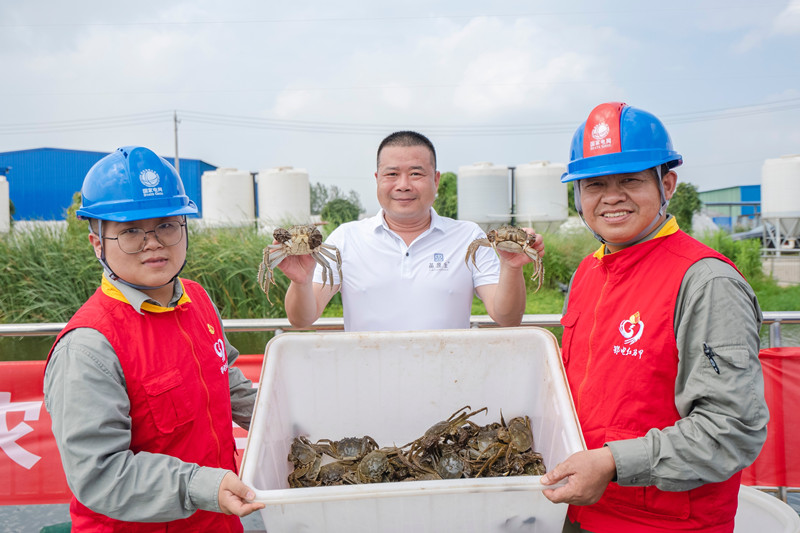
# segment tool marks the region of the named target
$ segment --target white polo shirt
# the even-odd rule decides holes
[[[377,331],[468,328],[475,286],[498,283],[500,267],[499,260],[491,247],[480,247],[476,255],[478,269],[470,262],[469,267],[465,263],[467,248],[474,239],[485,237],[485,233],[473,222],[456,220],[440,216],[431,208],[431,227],[406,246],[403,240],[386,226],[382,209],[375,217],[343,224],[333,231],[325,242],[336,246],[341,253],[343,282],[341,288],[345,331]],[[322,283],[322,269],[318,265],[313,282]],[[334,284],[341,283],[334,268]]]

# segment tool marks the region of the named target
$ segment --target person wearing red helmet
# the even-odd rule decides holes
[[[754,292],[730,260],[684,233],[666,210],[678,182],[675,168],[683,162],[662,122],[648,111],[616,102],[598,105],[572,137],[570,162],[561,182],[574,181],[575,205],[584,222],[602,246],[582,261],[571,280],[563,314],[562,358],[587,448],[555,466],[541,479],[544,485],[563,484],[543,491],[551,501],[570,504],[563,531],[603,533],[695,531],[718,533],[733,531],[741,470],[755,460],[766,438],[767,410],[758,353],[762,315]]]
[[[256,392],[240,370],[232,366],[239,353],[227,340],[218,311],[200,284],[177,277],[185,264],[188,245],[186,215],[197,214],[197,207],[185,193],[179,174],[168,162],[145,147],[128,146],[104,157],[89,170],[82,185],[82,204],[76,215],[89,221],[89,240],[104,270],[101,285],[60,332],[48,356],[44,380],[45,401],[69,486],[74,495],[70,507],[72,532],[201,531],[240,532],[244,529],[239,518],[263,507],[237,476],[232,422],[249,428]]]

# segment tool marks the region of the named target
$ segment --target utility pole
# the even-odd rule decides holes
[[[174,133],[175,153],[174,158],[175,168],[180,176],[180,165],[178,147],[178,125],[179,121],[177,117],[177,112],[175,109],[173,114],[174,128]]]
[[[509,166],[510,180],[510,192],[511,200],[510,204],[511,206],[510,215],[511,213],[510,223],[512,226],[516,225],[516,197],[515,174],[515,166]]]

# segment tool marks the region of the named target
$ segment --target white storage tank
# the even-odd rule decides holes
[[[791,239],[800,238],[798,227],[800,219],[800,154],[795,154],[773,159],[766,159],[762,167],[761,192],[761,211],[762,219],[769,220],[779,228],[782,236]]]
[[[516,198],[515,207],[515,218],[518,225],[533,227],[538,231],[545,231],[554,230],[568,218],[567,184],[560,182],[561,175],[566,171],[566,165],[544,161],[535,161],[518,165],[514,171],[515,194]]]
[[[9,183],[4,175],[0,175],[0,233],[8,233],[10,230],[10,215],[9,192]]]
[[[311,219],[310,208],[310,189],[308,172],[304,169],[294,168],[290,166],[282,166],[259,171],[256,179],[258,203],[258,219],[265,227],[273,227],[309,223]]]
[[[250,224],[255,221],[255,197],[253,177],[249,171],[244,171],[228,168],[220,168],[213,171],[205,171],[201,178],[201,193],[203,201],[202,218],[203,223],[213,226],[240,226]]]
[[[457,185],[458,219],[474,221],[485,229],[498,226],[509,222],[511,206],[510,197],[509,170],[507,166],[495,165],[490,162],[480,162],[458,168]]]
[[[789,155],[774,159],[766,159],[762,167],[761,194],[761,209],[763,217],[800,217],[800,155]]]

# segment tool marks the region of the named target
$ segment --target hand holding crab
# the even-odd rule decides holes
[[[322,234],[314,225],[297,225],[287,229],[278,227],[273,233],[275,243],[264,248],[262,261],[259,266],[258,279],[259,285],[266,295],[269,302],[269,282],[275,284],[273,269],[287,257],[309,255],[318,264],[322,267],[323,286],[327,283],[333,284],[333,270],[328,260],[335,262],[338,270],[339,280],[342,278],[341,266],[342,262],[339,250],[334,246],[324,244]]]
[[[544,246],[541,236],[536,234],[533,230],[528,231],[524,228],[520,228],[512,226],[503,226],[499,228],[491,230],[487,233],[485,238],[476,239],[469,245],[465,259],[468,265],[471,257],[473,264],[477,267],[475,256],[479,247],[484,246],[491,246],[503,258],[519,266],[531,261],[535,264],[531,281],[539,280],[535,293],[541,288],[544,275],[544,266],[541,258],[544,253]],[[507,255],[509,254],[522,254],[517,257]]]

